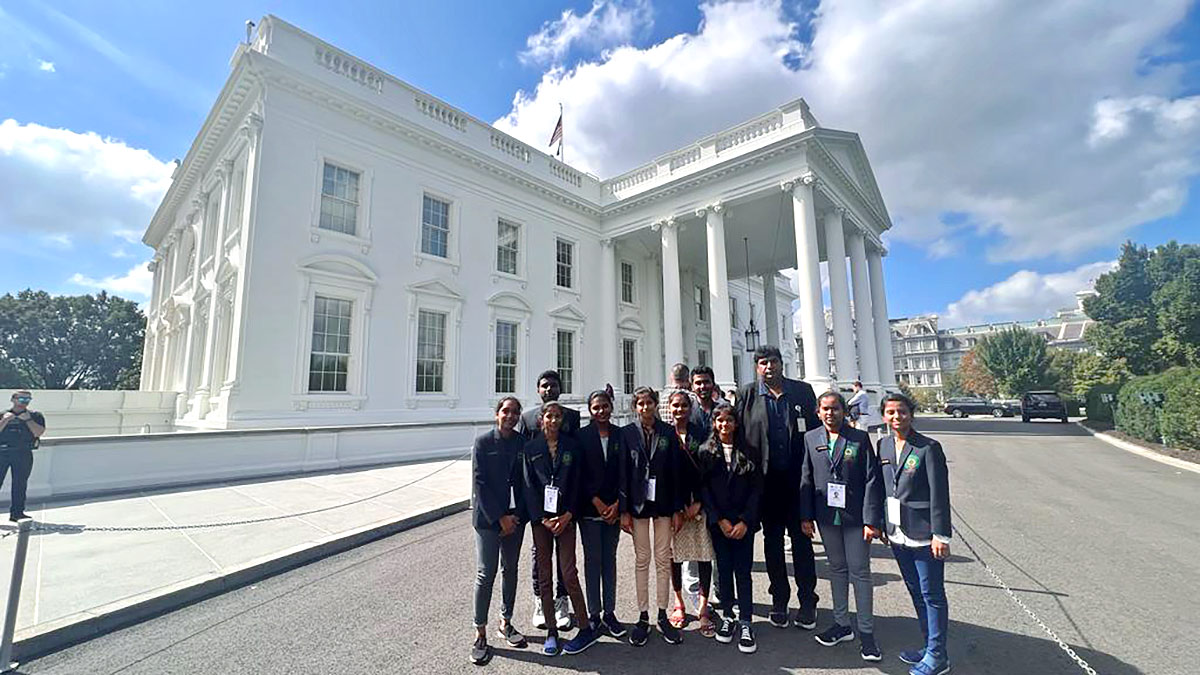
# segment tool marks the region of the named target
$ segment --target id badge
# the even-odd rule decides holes
[[[515,492],[515,488],[512,486],[510,486],[510,492],[509,509],[515,509],[516,507]]]
[[[833,482],[827,483],[827,506],[834,508],[844,509],[846,505],[846,488],[845,484]]]
[[[557,513],[559,496],[559,489],[554,486],[546,486],[544,493],[544,511],[552,513]]]
[[[901,504],[899,499],[894,497],[888,497],[886,500],[886,515],[888,523],[897,527],[901,527]]]
[[[646,501],[655,501],[656,497],[656,477],[649,477],[646,482]]]

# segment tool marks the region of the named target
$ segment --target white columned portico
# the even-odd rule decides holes
[[[873,322],[876,339],[876,348],[880,381],[883,387],[896,387],[890,327],[885,290],[885,283],[882,266],[882,251],[873,245],[866,255],[869,269]]]
[[[697,216],[705,217],[708,264],[709,321],[711,334],[712,362],[716,382],[724,391],[733,388],[736,382],[733,366],[732,341],[730,322],[730,311],[723,206],[719,202],[697,211]]]
[[[875,386],[879,385],[878,359],[872,310],[870,285],[868,275],[864,235],[855,227],[851,233],[849,240],[851,271],[853,283],[855,325],[858,344],[858,352],[861,357],[859,364],[860,378],[866,386]]]
[[[792,192],[793,214],[797,261],[797,277],[799,294],[805,370],[805,379],[819,392],[824,391],[830,382],[828,351],[825,331],[819,267],[819,256],[813,187],[816,178],[810,174],[784,184],[784,189]]]
[[[828,265],[831,309],[834,338],[834,346],[838,381],[842,384],[853,383],[860,375],[857,359],[848,282],[846,271],[846,252],[843,219],[844,209],[838,207],[830,211],[825,218],[826,257]]]
[[[685,357],[682,324],[681,291],[678,240],[678,226],[672,217],[653,226],[660,231],[662,251],[662,284],[663,318],[665,362],[668,369],[676,363],[685,362]]]
[[[777,304],[775,278],[775,271],[771,271],[761,277],[764,295],[765,328],[766,334],[761,341],[761,344],[779,347],[782,351],[781,337]],[[749,287],[749,278],[746,283]]]
[[[601,239],[601,268],[602,336],[600,342],[602,346],[602,375],[606,383],[612,384],[615,390],[620,391],[621,375],[618,368],[620,343],[617,331],[617,303],[615,242],[610,238]]]

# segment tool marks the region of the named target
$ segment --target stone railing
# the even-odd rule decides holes
[[[718,135],[716,142],[716,151],[719,153],[760,137],[774,132],[782,127],[783,119],[782,111],[773,111],[768,114],[725,133]]]
[[[322,66],[378,93],[382,93],[384,78],[380,73],[370,68],[361,62],[341,52],[322,45],[316,45],[314,52],[315,61]]]
[[[550,159],[550,168],[553,175],[565,182],[576,187],[581,187],[583,180],[583,174],[573,169],[567,165],[555,159]]]
[[[656,177],[658,173],[658,165],[654,164],[623,175],[612,181],[609,188],[611,193],[615,193],[637,185],[652,179]]]
[[[530,149],[524,144],[509,136],[493,131],[491,134],[491,145],[498,150],[525,163],[530,161],[531,153]]]
[[[414,96],[414,103],[417,110],[423,114],[460,132],[465,132],[467,127],[467,118],[457,111],[449,107],[419,96]]]
[[[670,171],[675,171],[683,167],[700,160],[702,153],[701,146],[697,145],[671,155],[668,159],[668,163]]]

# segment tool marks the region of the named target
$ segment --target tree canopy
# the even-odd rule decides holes
[[[1050,369],[1050,359],[1044,339],[1025,329],[1013,326],[989,335],[982,339],[973,350],[980,363],[991,376],[1001,394],[1011,396],[1018,395],[1026,391],[1054,386],[1055,382]]]
[[[989,371],[980,361],[976,353],[977,348],[973,348],[964,355],[958,367],[956,374],[963,392],[991,398],[997,396],[999,392],[995,380]]]

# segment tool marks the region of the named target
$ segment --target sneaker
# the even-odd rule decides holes
[[[577,654],[582,652],[597,642],[599,638],[599,634],[590,626],[581,629],[571,640],[567,641],[563,647],[564,654],[572,655]]]
[[[537,630],[544,630],[546,627],[545,618],[542,605],[540,598],[535,598],[535,605],[532,617],[532,625]]]
[[[629,640],[631,645],[640,647],[646,644],[651,629],[647,618],[644,614],[636,624],[631,633]]]
[[[785,628],[789,626],[789,621],[786,606],[781,608],[777,607],[772,609],[768,616],[771,625],[778,628]]]
[[[504,640],[509,647],[516,648],[525,648],[527,645],[527,641],[524,635],[519,632],[510,622],[504,622],[497,628],[497,635]]]
[[[757,651],[757,647],[750,622],[741,622],[740,636],[738,642],[738,648],[741,653],[746,654],[750,654]]]
[[[940,665],[932,666],[923,661],[914,665],[909,671],[909,675],[946,675],[951,672],[951,666],[948,662]]]
[[[608,635],[619,639],[625,637],[627,630],[625,626],[616,618],[614,614],[610,613],[603,617],[601,624]]]
[[[561,650],[557,636],[548,635],[543,643],[542,650],[543,655],[552,657],[559,655]]]
[[[860,633],[860,649],[861,657],[864,661],[873,662],[877,662],[882,660],[881,652],[874,639],[872,633]]]
[[[555,598],[555,618],[557,628],[561,631],[570,630],[574,623],[569,604],[569,598],[565,596]]]
[[[815,636],[816,641],[824,646],[833,646],[841,642],[852,641],[854,638],[853,630],[848,626],[841,626],[835,625],[823,632]]]
[[[715,638],[719,643],[726,644],[733,642],[733,635],[735,631],[737,622],[730,616],[726,616],[721,618],[719,626],[716,632]]]
[[[898,655],[899,660],[910,665],[914,665],[922,661],[924,657],[924,649],[911,649],[909,650],[902,650]]]
[[[672,625],[665,612],[660,610],[660,612],[657,624],[664,641],[670,644],[678,644],[682,642],[682,631],[678,628]]]
[[[792,612],[792,625],[797,628],[808,630],[814,629],[817,626],[816,607],[802,607]]]
[[[489,662],[492,656],[492,649],[488,644],[486,638],[482,636],[478,636],[474,642],[470,654],[471,662],[476,665],[484,665]]]

